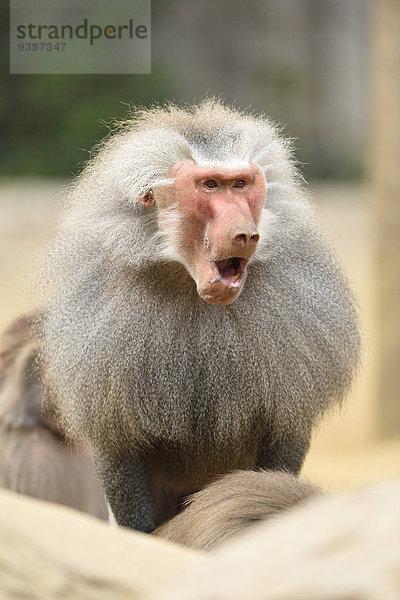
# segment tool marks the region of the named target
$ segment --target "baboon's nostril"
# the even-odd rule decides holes
[[[234,236],[234,241],[241,244],[246,246],[250,243],[254,244],[258,243],[260,237],[258,233],[256,233],[252,235],[244,233],[241,233]]]
[[[246,234],[242,233],[235,236],[235,241],[243,244],[246,245],[248,241],[248,237]]]

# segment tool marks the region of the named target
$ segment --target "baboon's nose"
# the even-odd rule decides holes
[[[233,233],[233,241],[241,245],[246,246],[251,245],[255,245],[259,242],[260,237],[256,228],[244,227],[240,228]]]

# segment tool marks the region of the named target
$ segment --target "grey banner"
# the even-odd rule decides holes
[[[151,0],[80,0],[10,0],[10,73],[15,74],[147,74],[151,72]]]

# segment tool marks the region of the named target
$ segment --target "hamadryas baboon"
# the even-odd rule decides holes
[[[177,511],[183,496],[199,489],[220,473],[257,467],[298,472],[308,448],[313,427],[328,407],[341,401],[349,389],[359,361],[359,332],[351,292],[333,253],[316,222],[287,145],[267,118],[247,115],[209,99],[198,106],[179,108],[171,105],[137,112],[101,145],[73,185],[57,242],[49,254],[44,279],[51,283],[50,300],[41,324],[45,378],[55,396],[69,434],[89,443],[109,505],[118,524],[148,532]]]

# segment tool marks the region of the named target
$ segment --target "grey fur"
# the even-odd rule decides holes
[[[266,118],[244,115],[211,100],[185,110],[172,106],[137,113],[105,141],[73,186],[57,243],[49,254],[45,280],[51,287],[51,298],[41,326],[47,377],[71,436],[86,440],[92,446],[110,504],[120,524],[149,531],[154,525],[149,489],[161,489],[181,496],[197,490],[216,475],[247,467],[283,468],[298,473],[307,450],[312,429],[326,409],[344,399],[359,363],[359,337],[356,311],[348,285],[305,196],[287,145]],[[199,297],[193,280],[157,228],[157,206],[144,208],[136,199],[166,180],[173,163],[191,157],[200,162],[253,161],[263,170],[268,187],[260,230],[261,239],[242,293],[232,305],[221,307],[206,303]],[[146,477],[134,475],[131,463]],[[115,491],[125,479],[124,490]]]
[[[244,470],[231,473],[220,478],[186,500],[185,507],[182,512],[156,529],[155,534],[171,541],[199,550],[212,550],[224,542],[242,534],[255,524],[266,520],[303,502],[323,493],[320,489],[305,481],[300,481],[290,473],[275,471],[248,471]]]

